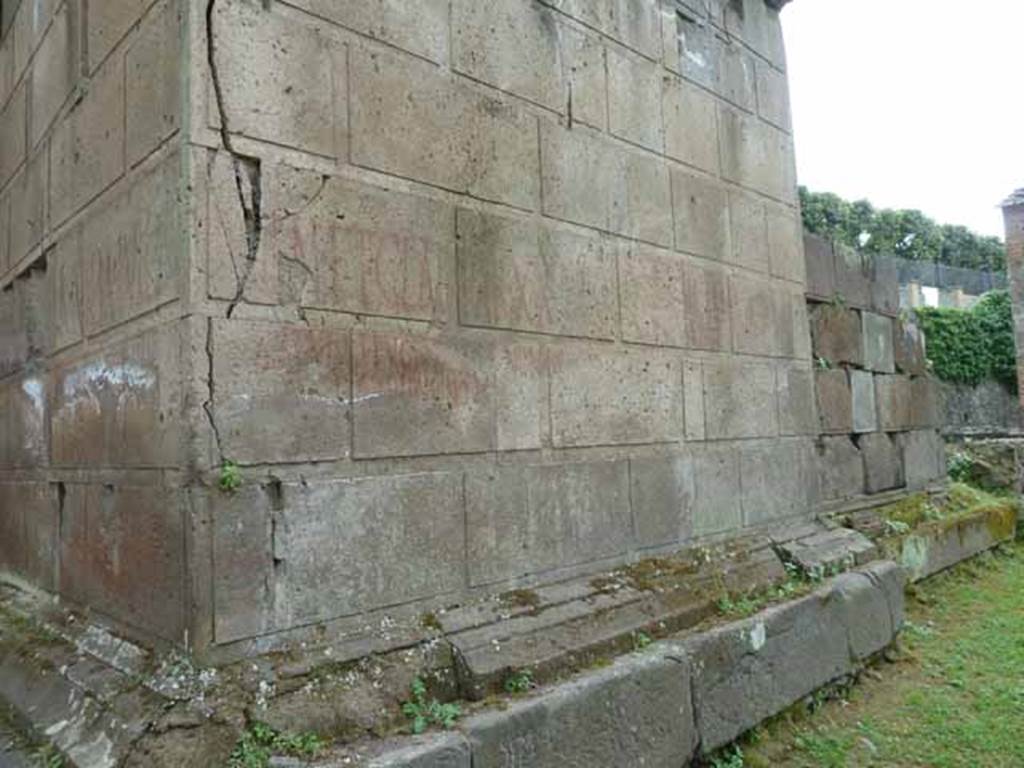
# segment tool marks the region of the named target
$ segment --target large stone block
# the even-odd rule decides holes
[[[684,406],[684,418],[687,441],[702,441],[706,439],[706,425],[704,396],[703,365],[700,360],[688,359],[683,362]]]
[[[596,29],[625,46],[643,54],[649,59],[659,59],[661,52],[661,25],[660,10],[656,3],[635,4],[621,0],[539,0],[544,4],[552,7],[592,28]]]
[[[912,393],[910,378],[897,375],[876,375],[875,379],[876,399],[880,428],[884,431],[899,431],[907,429],[911,426]]]
[[[268,236],[278,265],[282,301],[313,308],[417,320],[446,320],[448,311],[448,274],[455,255],[455,217],[453,206],[440,201],[283,166],[273,166],[265,170],[264,200],[271,217]]]
[[[557,447],[675,442],[683,439],[682,367],[678,358],[656,352],[631,349],[620,351],[594,347],[563,350],[552,354],[551,389],[551,415],[553,444]]]
[[[449,0],[386,0],[369,4],[363,0],[294,0],[293,4],[316,16],[333,22],[359,33],[438,63],[444,63],[448,60],[450,17]]]
[[[786,66],[782,27],[776,4],[763,2],[762,0],[731,0],[727,3],[723,3],[725,29],[729,34],[737,37],[766,59],[777,69],[784,71]]]
[[[468,566],[471,585],[476,586],[623,555],[633,547],[633,527],[630,510],[629,472],[626,461],[536,466],[498,466],[489,470],[466,473],[466,505]]]
[[[37,3],[33,9],[36,13],[25,13],[29,22],[32,41],[16,41],[23,50],[15,52],[16,64],[21,56],[28,58],[32,49],[24,42],[34,42],[39,32],[46,30],[35,52],[31,72],[27,80],[30,109],[29,120],[29,146],[35,146],[43,136],[70,95],[78,79],[80,63],[79,41],[81,37],[81,22],[77,4],[63,4],[50,23],[48,12],[38,13],[46,7],[48,3]],[[111,69],[118,69],[116,62]]]
[[[877,256],[873,261],[873,269],[871,287],[872,310],[880,314],[892,317],[898,316],[900,309],[899,291],[900,287],[899,273],[896,263],[891,259]]]
[[[50,340],[54,351],[59,351],[82,340],[82,283],[80,253],[81,246],[80,227],[65,232],[64,236],[48,250],[46,262],[47,266],[46,275],[49,286],[47,303],[52,337]]]
[[[9,264],[14,267],[41,244],[45,224],[44,219],[46,197],[48,166],[48,155],[43,149],[31,157],[12,181],[9,187],[10,197]]]
[[[40,469],[50,464],[49,400],[48,383],[43,373],[24,373],[9,378],[0,383],[0,427],[3,432],[0,436],[0,467],[11,468]]]
[[[351,157],[354,164],[410,178],[458,192],[531,210],[536,209],[539,199],[537,120],[510,102],[497,99],[425,63],[389,54],[351,51]]]
[[[394,333],[356,332],[353,338],[353,455],[358,458],[490,451],[493,445],[494,394],[489,367],[491,350],[481,342]]]
[[[686,346],[692,349],[723,352],[731,350],[731,321],[728,297],[728,274],[724,268],[695,259],[684,262],[683,271],[683,306],[685,314],[685,324]]]
[[[725,188],[713,180],[674,169],[671,173],[672,195],[675,226],[675,246],[677,250],[717,260],[725,260],[729,241],[729,211]]]
[[[631,502],[636,533],[636,545],[641,548],[648,548],[669,545],[687,540],[693,536],[693,506],[697,494],[695,464],[690,452],[667,457],[630,459]]]
[[[807,280],[805,260],[803,250],[802,223],[798,212],[789,207],[769,203],[766,208],[767,220],[767,247],[771,271],[774,276],[789,280],[804,286]]]
[[[692,507],[694,533],[699,536],[738,530],[743,525],[743,515],[740,482],[740,460],[738,446],[726,444],[701,446],[692,452],[695,480],[695,494]]]
[[[857,433],[873,432],[878,428],[878,411],[876,401],[876,392],[873,374],[858,370],[849,371],[853,413],[853,431]]]
[[[106,0],[105,2],[88,4],[85,9],[86,26],[86,46],[88,58],[88,69],[91,73],[106,59],[112,50],[137,22],[150,4],[145,0]]]
[[[605,238],[583,236],[574,232],[554,229],[531,220],[517,219],[460,209],[458,215],[459,314],[461,322],[466,325],[603,339],[615,338],[618,306],[615,247]],[[642,327],[643,321],[630,314],[647,308],[637,304],[662,289],[662,285],[642,276],[655,267],[647,262],[658,257],[656,251],[633,248],[623,262],[623,288],[625,311]],[[674,274],[665,275],[670,291],[677,294],[675,323],[681,338],[681,275],[677,260]],[[623,323],[636,335],[652,329],[637,328],[627,321]],[[656,322],[664,322],[670,318],[659,318]]]
[[[61,539],[60,593],[72,602],[173,642],[182,642],[186,621],[185,493],[183,489],[158,486],[68,485],[62,514]]]
[[[624,340],[663,346],[686,346],[687,337],[684,320],[687,316],[684,298],[684,259],[674,252],[630,242],[619,247],[619,288],[622,322],[622,335]]]
[[[810,323],[813,353],[816,358],[822,358],[832,364],[848,364],[856,366],[864,365],[864,349],[861,314],[838,304],[816,304],[810,311]]]
[[[90,89],[53,130],[50,150],[49,220],[52,225],[62,222],[120,177],[124,170],[124,128],[125,120],[123,59],[111,59],[90,83]]]
[[[816,444],[821,501],[829,501],[853,498],[863,494],[865,481],[864,461],[859,448],[848,435],[830,437],[822,437]]]
[[[816,396],[821,429],[824,433],[847,433],[853,431],[853,404],[850,381],[847,372],[842,369],[816,369],[815,376]]]
[[[850,247],[835,243],[834,248],[835,256],[834,260],[835,270],[835,294],[843,300],[848,306],[859,309],[869,309],[871,305],[871,268],[865,257]]]
[[[914,490],[922,489],[936,482],[945,480],[947,475],[945,444],[939,432],[932,429],[927,429],[904,433],[897,438],[903,453],[903,460],[907,486]]]
[[[165,0],[163,4],[154,9],[139,35],[125,54],[126,118],[126,155],[129,166],[134,166],[178,130],[181,119],[181,44],[183,39],[182,12],[173,0]]]
[[[786,74],[757,59],[756,64],[756,79],[758,110],[759,115],[768,122],[781,129],[787,131],[791,130],[790,107],[788,85]]]
[[[672,197],[667,165],[650,155],[629,150],[582,130],[568,130],[552,123],[541,122],[541,144],[543,199],[543,212],[549,216],[667,247],[673,244]]]
[[[805,435],[816,434],[818,430],[818,419],[815,393],[816,383],[813,370],[807,364],[781,364],[777,371],[778,385],[779,425],[781,435]]]
[[[902,453],[899,447],[889,435],[881,432],[873,432],[859,437],[858,445],[864,458],[865,472],[865,489],[867,493],[876,493],[902,487],[905,482]]]
[[[789,295],[776,283],[764,277],[737,271],[731,276],[730,283],[731,318],[733,337],[733,350],[741,353],[765,356],[776,356],[792,352],[794,340],[794,328]]]
[[[23,162],[26,156],[26,145],[25,132],[27,101],[27,85],[22,85],[6,105],[0,108],[0,143],[5,149],[0,155],[0,188],[5,186],[17,169]]]
[[[826,301],[832,301],[836,294],[835,260],[831,241],[814,234],[804,233],[804,247],[807,281],[807,290],[808,296]]]
[[[909,426],[913,428],[939,428],[944,426],[943,422],[946,412],[943,397],[943,391],[938,381],[930,376],[913,377],[910,382],[910,395]],[[1006,424],[1014,418],[1008,414]]]
[[[863,324],[864,366],[869,370],[882,373],[891,373],[895,372],[893,344],[893,322],[891,318],[868,312],[861,313]]]
[[[660,153],[664,152],[665,142],[661,112],[661,71],[658,64],[627,51],[610,46],[607,51],[609,130],[611,134],[632,143]]]
[[[794,201],[796,193],[795,174],[792,139],[785,133],[751,116],[730,107],[721,106],[719,112],[723,178],[787,203]]]
[[[550,443],[549,388],[549,356],[544,345],[523,342],[499,345],[495,351],[494,362],[495,431],[494,446],[499,451],[537,449]]]
[[[24,315],[21,294],[18,288],[18,283],[14,282],[0,292],[0,378],[17,371],[27,361],[29,353],[28,344],[28,335]]]
[[[714,98],[705,91],[679,78],[664,77],[662,88],[662,99],[665,128],[665,154],[674,159],[714,174],[719,171],[719,156],[716,105]]]
[[[906,374],[917,376],[921,376],[927,373],[927,364],[925,352],[925,340],[923,332],[916,322],[908,318],[901,318],[894,321],[893,331],[894,339],[894,361],[897,371]]]
[[[349,335],[348,331],[273,323],[215,320],[212,326],[212,418],[217,426],[220,450],[225,457],[242,464],[262,464],[322,461],[348,457],[350,451],[349,400],[350,375],[349,360]]]
[[[116,345],[63,364],[54,369],[51,420],[52,456],[55,465],[69,467],[102,466],[169,468],[183,466],[183,416],[185,409],[182,324],[162,326]]]
[[[465,731],[472,747],[473,765],[482,768],[504,768],[508,766],[529,766],[533,768],[561,768],[571,766],[630,766],[642,757],[643,764],[652,768],[676,768],[691,759],[697,744],[690,690],[690,674],[679,648],[669,644],[656,646],[648,652],[619,659],[609,667],[560,686],[533,699],[517,703],[504,710],[478,715],[465,723]]]
[[[211,83],[208,92],[208,124],[219,128],[223,120],[231,133],[270,142],[332,158],[345,156],[347,132],[346,48],[325,37],[315,27],[241,0],[217,3],[213,12],[214,53],[219,87]],[[353,86],[361,79],[359,71],[353,71]],[[359,122],[353,114],[353,126]]]
[[[273,495],[250,490],[244,499],[214,497],[215,629],[219,643],[256,635],[461,590],[465,585],[465,541],[461,475],[441,473],[285,483]]]
[[[765,273],[770,272],[770,257],[768,245],[766,206],[762,198],[751,194],[731,189],[728,193],[731,246],[725,258],[732,263],[750,270]]]
[[[346,752],[341,764],[355,768],[472,768],[472,759],[470,745],[464,736],[459,733],[444,732],[426,735],[402,740],[397,743],[390,741],[382,741],[370,742],[367,755],[357,748],[353,751],[357,753],[351,756]]]
[[[85,220],[82,226],[82,266],[83,330],[91,335],[163,305],[178,297],[182,289],[179,277],[184,270],[186,247],[179,187],[180,157],[173,153],[151,171],[146,172]]]
[[[58,523],[58,498],[56,485],[41,483],[18,483],[2,482],[0,486],[0,570],[16,575],[42,589],[52,591],[55,587],[55,576],[57,571]]]
[[[768,362],[742,361],[738,359],[706,360],[703,365],[705,406],[707,425],[707,438],[712,439],[767,437],[778,435],[778,415],[774,366]]]
[[[747,442],[740,446],[740,472],[744,521],[746,525],[756,525],[783,519],[807,516],[819,499],[817,464],[813,444],[809,439],[792,439]]]

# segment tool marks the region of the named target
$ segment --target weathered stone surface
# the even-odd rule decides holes
[[[849,436],[823,437],[816,444],[818,459],[820,490],[822,501],[828,501],[852,498],[863,494],[865,484],[864,461],[859,448]]]
[[[774,368],[770,363],[725,359],[705,361],[703,365],[707,435],[708,439],[720,439],[750,437],[766,437],[778,434],[778,417]]]
[[[685,345],[691,349],[710,351],[729,351],[731,347],[731,317],[728,293],[728,273],[725,268],[695,258],[683,263],[683,306],[685,314]]]
[[[675,247],[681,251],[718,260],[725,259],[729,238],[729,218],[725,188],[714,180],[673,169],[671,176],[675,223]]]
[[[536,209],[539,199],[539,185],[536,120],[512,104],[484,94],[426,64],[388,54],[351,51],[351,157],[354,164],[418,180],[454,191],[531,210]]]
[[[658,118],[661,108],[661,95],[660,70],[657,63],[610,46],[607,50],[609,130],[612,135],[659,153],[664,152],[665,142],[662,120]]]
[[[664,77],[662,89],[662,98],[665,126],[665,152],[669,157],[712,173],[718,173],[719,160],[716,106],[714,98],[705,91],[678,78]]]
[[[494,396],[490,373],[485,362],[492,354],[488,346],[465,339],[458,342],[420,335],[377,332],[355,332],[353,338],[353,455],[359,458],[487,451],[493,446],[492,420]]]
[[[48,385],[45,375],[40,373],[24,373],[7,379],[0,383],[0,427],[4,431],[0,435],[0,468],[38,468],[47,466],[50,462],[49,417],[50,411]]]
[[[870,267],[863,256],[853,249],[841,244],[834,244],[835,256],[834,260],[835,270],[835,294],[842,298],[848,306],[859,309],[868,309],[871,305],[871,292]]]
[[[790,130],[790,109],[788,87],[785,73],[777,70],[770,65],[757,60],[756,65],[756,76],[758,111],[760,116],[777,127],[786,131]]]
[[[616,256],[614,246],[604,238],[580,236],[574,232],[554,229],[531,220],[520,220],[460,209],[458,215],[459,310],[461,322],[468,325],[603,339],[615,338],[618,303],[616,279]],[[637,247],[628,250],[622,263],[627,336],[630,340],[653,341],[661,339],[649,324],[632,314],[650,309],[637,303],[650,295],[644,290],[651,282],[642,275],[657,268],[646,261],[657,258],[657,252]],[[681,276],[677,265],[675,274],[660,275],[667,281],[667,290],[677,293],[675,326],[681,341]],[[673,324],[670,317],[659,317],[653,322]],[[660,283],[651,287],[656,291],[663,289]],[[654,332],[654,340],[644,334]]]
[[[250,490],[247,503],[214,497],[215,513],[214,556],[217,567],[214,595],[217,638],[222,641],[293,627],[450,592],[464,587],[464,519],[461,477],[457,474],[434,473],[281,484],[275,510],[269,500]]]
[[[734,445],[703,446],[693,452],[693,459],[695,479],[695,494],[692,513],[695,535],[704,535],[738,529],[742,525],[743,515],[741,499],[739,449]]]
[[[880,429],[884,431],[899,431],[907,429],[911,426],[911,380],[907,377],[896,375],[875,375],[876,400]]]
[[[770,257],[768,246],[766,206],[762,198],[751,194],[731,189],[728,194],[731,246],[725,258],[732,263],[753,271],[768,273],[770,269]]]
[[[40,39],[39,35],[45,32],[34,55],[33,64],[27,83],[30,108],[29,121],[29,146],[35,146],[43,136],[68,98],[78,79],[80,56],[79,44],[80,34],[80,25],[77,5],[63,5],[50,21],[53,4],[41,3],[31,9],[37,13],[24,12],[23,17],[30,26],[31,41],[15,41],[22,50],[15,52],[16,66],[20,57],[28,58],[34,45],[27,47],[24,42],[34,43]],[[118,68],[115,62],[111,69]]]
[[[731,318],[733,335],[733,350],[751,355],[776,356],[791,351],[793,343],[793,318],[788,313],[790,309],[789,298],[775,282],[749,273],[737,272],[730,277]]]
[[[51,247],[47,253],[48,306],[52,338],[50,339],[53,351],[59,351],[81,340],[82,336],[81,304],[82,280],[80,266],[81,230],[76,228],[66,233],[64,237]]]
[[[501,466],[489,471],[468,473],[466,479],[467,527],[470,583],[475,586],[622,554],[630,547],[632,540],[627,462],[598,462],[594,463],[533,466]]]
[[[26,156],[25,128],[27,103],[27,86],[23,84],[7,104],[0,111],[0,141],[4,147],[4,152],[0,154],[0,187],[5,186]]]
[[[872,309],[879,314],[895,317],[899,314],[900,307],[899,294],[900,283],[898,270],[895,262],[887,258],[878,257],[873,260],[873,270],[871,288]]]
[[[773,66],[780,70],[785,70],[786,65],[781,20],[775,3],[758,0],[732,0],[728,3],[722,2],[724,14],[724,25],[727,32],[737,37],[768,60]]]
[[[814,356],[835,365],[844,363],[856,366],[864,365],[864,345],[860,313],[837,304],[817,304],[810,310],[811,334]]]
[[[686,346],[687,336],[685,327],[684,280],[685,260],[676,253],[640,244],[631,243],[619,247],[619,291],[622,320],[622,335],[625,340],[664,346]]]
[[[30,158],[13,180],[10,186],[10,214],[9,257],[11,266],[15,265],[41,244],[44,228],[48,167],[48,157],[45,151],[41,150]]]
[[[528,765],[537,768],[553,768],[567,766],[629,765],[642,755],[645,764],[657,768],[674,768],[691,757],[697,744],[691,706],[689,673],[674,645],[658,645],[646,652],[617,660],[612,666],[561,686],[534,699],[512,705],[504,711],[482,714],[467,721],[464,728],[472,747],[473,765],[482,768],[499,768],[510,765]]]
[[[347,81],[345,48],[323,36],[314,26],[297,23],[294,18],[238,1],[216,5],[213,16],[216,63],[220,94],[210,85],[208,97],[210,127],[219,127],[223,118],[230,132],[330,157],[344,157],[347,120],[345,90]],[[357,83],[358,72],[353,72],[353,83]],[[353,114],[353,125],[359,123]]]
[[[668,167],[648,154],[632,151],[581,130],[571,130],[546,122],[541,122],[541,159],[543,194],[543,212],[549,216],[667,247],[673,245],[672,199]]]
[[[180,642],[185,625],[185,497],[183,489],[158,486],[128,486],[67,484],[62,514],[60,546],[60,593],[71,601],[174,642]]]
[[[49,220],[51,224],[62,222],[116,180],[124,171],[123,147],[125,114],[123,85],[124,73],[123,60],[116,59],[110,61],[91,82],[89,90],[53,131],[50,153]]]
[[[685,641],[684,646],[692,665],[694,702],[702,751],[709,753],[734,741],[738,736],[822,686],[853,671],[856,665],[891,642],[899,628],[892,619],[903,606],[891,604],[900,595],[876,584],[875,578],[860,571],[839,576],[833,583],[800,600],[769,609],[749,619],[712,630]]]
[[[874,378],[871,373],[857,370],[849,371],[853,413],[853,431],[857,433],[874,432],[878,427],[878,414]]]
[[[362,0],[295,0],[293,4],[308,11],[314,15],[334,22],[342,26],[438,63],[442,63],[448,60],[450,19],[448,2],[444,0],[407,0],[400,2],[367,3]]]
[[[179,197],[180,158],[176,153],[170,155],[154,169],[145,173],[84,220],[82,232],[82,273],[83,323],[85,332],[93,334],[167,303],[181,294],[179,276],[185,268],[185,240],[182,236],[182,203]]]
[[[865,489],[867,493],[876,493],[904,486],[905,479],[902,453],[891,437],[885,433],[875,432],[860,436],[858,444],[864,458],[865,472]]]
[[[357,747],[349,751],[342,758],[317,762],[317,768],[399,768],[472,768],[470,744],[462,734],[449,732],[421,736],[394,742],[385,742],[371,745],[365,751]]]
[[[272,166],[265,171],[265,203],[272,217],[267,236],[279,263],[282,302],[306,307],[417,320],[445,319],[447,314],[447,273],[455,252],[455,215],[452,205],[431,199],[283,166]]]
[[[105,60],[112,50],[144,13],[149,4],[144,0],[108,0],[108,2],[92,4],[85,9],[88,64],[88,68],[91,73]]]
[[[721,106],[719,112],[722,159],[722,174],[725,179],[765,194],[781,201],[790,202],[794,200],[796,191],[792,139],[785,133],[757,119],[731,107]]]
[[[183,460],[182,432],[185,397],[183,384],[181,325],[168,325],[54,369],[51,421],[53,463],[59,466],[177,467]]]
[[[836,294],[835,260],[831,241],[814,234],[804,233],[804,242],[808,296],[825,301],[832,301]]]
[[[15,574],[43,590],[55,590],[58,558],[58,486],[44,483],[18,483],[2,482],[0,486],[0,570]]]
[[[818,532],[808,536],[778,544],[784,559],[795,564],[805,573],[819,578],[863,564],[877,557],[878,553],[874,544],[864,534],[843,527]]]
[[[668,457],[630,460],[631,502],[636,530],[637,544],[641,549],[681,542],[693,536],[693,507],[697,493],[695,463],[691,453]]]
[[[915,490],[924,488],[935,482],[945,480],[947,473],[947,465],[944,441],[938,431],[931,429],[906,432],[897,438],[902,449],[907,486]]]
[[[912,581],[919,581],[1014,538],[1016,532],[1015,523],[1016,511],[1010,505],[982,511],[969,517],[951,522],[941,521],[920,526],[904,539],[901,544],[900,563]]]
[[[787,518],[806,516],[818,499],[818,477],[813,445],[808,439],[793,439],[747,442],[740,446],[740,474],[745,525],[754,525]]]
[[[240,464],[317,461],[345,458],[350,452],[349,404],[350,368],[349,332],[324,328],[320,329],[274,323],[216,320],[212,327],[213,390],[212,417],[217,425],[221,451],[228,458]]]
[[[815,404],[815,392],[816,382],[812,369],[804,364],[782,364],[777,370],[780,435],[806,435],[818,433],[818,416]]]
[[[702,441],[706,439],[706,424],[704,394],[703,371],[701,360],[689,359],[683,362],[683,378],[684,416],[686,439],[690,441]]]
[[[910,393],[909,426],[915,428],[937,428],[945,426],[942,415],[946,412],[943,400],[943,391],[938,381],[930,376],[922,376],[910,379]],[[1012,427],[1013,418],[1011,414],[1004,424]]]
[[[771,273],[775,276],[798,283],[803,287],[806,282],[806,269],[803,251],[802,224],[798,212],[787,206],[768,204],[766,208],[767,220],[767,242]]]
[[[818,412],[822,431],[826,433],[847,433],[853,430],[853,403],[847,371],[840,369],[816,369],[814,373]]]
[[[927,364],[925,354],[925,343],[924,334],[916,322],[907,318],[901,318],[894,321],[893,333],[894,337],[894,360],[896,368],[899,372],[911,375],[919,376],[927,373]]]
[[[869,370],[882,373],[891,373],[895,371],[894,362],[893,339],[893,322],[891,318],[886,317],[869,312],[861,313],[863,324],[863,336],[864,350],[863,365]]]
[[[660,20],[659,9],[654,2],[637,6],[617,0],[540,0],[545,5],[550,6],[607,35],[625,46],[643,54],[648,58],[658,59],[661,53]]]
[[[682,439],[684,431],[681,360],[662,353],[631,349],[618,351],[595,347],[578,347],[551,353],[551,407],[552,437],[555,447],[641,443],[674,442]]]
[[[166,0],[162,5],[154,9],[142,32],[125,54],[126,122],[126,155],[129,166],[135,165],[179,129],[181,108],[181,78],[179,70],[181,43],[184,36],[181,13],[174,2]]]

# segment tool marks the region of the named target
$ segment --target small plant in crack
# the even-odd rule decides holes
[[[234,462],[228,461],[224,461],[221,467],[218,483],[219,487],[223,492],[231,494],[237,491],[242,486],[242,477],[240,469]]]
[[[522,694],[528,692],[534,685],[533,676],[530,670],[525,669],[512,672],[506,679],[504,683],[504,688],[507,693],[512,694]]]
[[[263,723],[255,722],[243,734],[228,760],[228,768],[265,768],[269,763],[272,756],[281,754],[293,757],[314,757],[326,747],[325,742],[314,733],[284,734]]]
[[[402,712],[410,721],[411,729],[414,734],[421,734],[432,726],[448,729],[452,728],[462,713],[461,708],[455,703],[441,703],[436,698],[428,699],[426,684],[419,678],[415,678],[410,687],[411,698],[402,704]]]
[[[650,646],[654,642],[650,635],[642,631],[636,631],[633,635],[633,646],[635,651],[641,651]]]

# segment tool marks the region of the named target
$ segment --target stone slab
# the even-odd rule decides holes
[[[946,480],[947,474],[947,465],[945,443],[937,430],[927,429],[902,433],[898,438],[902,450],[907,486],[913,490],[923,489],[937,482]]]
[[[808,296],[824,301],[832,301],[836,294],[835,259],[831,241],[814,234],[804,233],[804,250],[805,254]]]
[[[840,369],[816,369],[814,373],[818,413],[820,420],[821,430],[826,433],[847,433],[853,431],[853,404],[850,383],[847,371]]]
[[[870,494],[902,487],[905,482],[902,454],[895,442],[889,435],[881,432],[873,432],[860,436],[858,444],[864,459],[865,471],[865,491]]]
[[[44,483],[16,483],[0,482],[0,570],[17,575],[43,590],[55,591],[58,559],[58,494],[56,486]]]
[[[860,450],[848,435],[830,437],[822,437],[817,444],[820,489],[822,501],[829,501],[852,498],[863,494],[865,485],[864,462]]]
[[[50,464],[51,447],[49,426],[50,414],[50,398],[49,385],[45,376],[37,373],[30,373],[12,376],[0,383],[0,468],[42,469]]]
[[[665,142],[662,120],[651,116],[659,116],[662,108],[661,95],[661,70],[657,63],[615,47],[609,47],[607,51],[609,131],[612,135],[660,154],[664,152]],[[707,130],[708,126],[706,122],[700,126],[702,130]],[[693,125],[692,130],[697,131],[697,125]]]
[[[874,543],[861,533],[845,528],[836,528],[781,544],[780,548],[786,560],[795,564],[806,574],[819,578],[862,565],[877,558],[878,551]]]
[[[693,536],[693,510],[695,498],[697,494],[695,462],[690,454],[683,454],[672,457],[643,459],[639,458],[630,459],[631,504],[638,547],[649,548],[683,542]]]
[[[927,523],[917,528],[901,542],[899,561],[912,581],[920,581],[1014,538],[1016,530],[1016,511],[1008,506],[995,509],[983,511],[961,520],[950,522]]]
[[[817,433],[819,424],[815,398],[816,380],[814,372],[808,365],[784,364],[777,369],[780,435],[808,435]]]
[[[725,255],[726,261],[754,272],[769,273],[771,264],[768,242],[766,204],[761,197],[737,190],[729,190],[728,196],[731,246]]]
[[[893,329],[894,341],[894,362],[897,370],[905,374],[919,376],[927,373],[927,363],[925,353],[925,341],[923,332],[916,322],[909,319],[901,318],[895,320]]]
[[[876,392],[874,378],[870,372],[851,370],[849,374],[853,414],[853,432],[858,433],[872,432],[878,429],[878,411],[876,401]]]
[[[679,78],[663,77],[662,98],[665,127],[665,154],[674,159],[710,173],[717,173],[719,166],[719,156],[716,107],[714,98],[705,91]]]
[[[611,38],[624,46],[655,60],[659,58],[661,42],[660,32],[661,26],[660,9],[653,3],[636,6],[613,0],[540,0],[543,4],[552,7]]]
[[[811,441],[799,437],[777,440],[749,441],[740,446],[740,475],[745,525],[758,525],[777,520],[807,516],[817,501],[819,492],[816,457]]]
[[[671,173],[672,196],[675,226],[675,249],[691,254],[720,261],[726,258],[729,242],[729,220],[728,199],[725,188],[717,181],[679,170],[673,169]]]
[[[864,350],[862,324],[860,313],[838,304],[816,304],[809,310],[813,353],[816,358],[821,358],[834,365],[847,364],[858,367],[864,365]]]
[[[351,157],[354,164],[416,180],[480,198],[500,202],[528,210],[537,209],[539,198],[537,118],[529,115],[513,103],[476,90],[468,84],[423,62],[387,54],[352,50],[351,55]],[[432,152],[423,151],[424,147],[434,147]]]
[[[911,381],[908,377],[897,375],[875,375],[876,401],[880,430],[892,432],[905,430],[912,426],[912,396]]]
[[[178,130],[181,122],[181,76],[177,65],[181,58],[181,43],[185,36],[182,27],[182,16],[174,3],[167,0],[155,10],[125,54],[126,130],[126,157],[129,167],[134,166]]]
[[[771,363],[759,362],[745,362],[734,359],[706,360],[703,365],[705,406],[707,423],[707,438],[712,439],[722,439],[752,437],[769,437],[778,434],[778,416],[774,367]]]
[[[622,335],[625,340],[661,346],[687,346],[687,334],[686,321],[692,318],[699,324],[703,320],[695,314],[705,307],[698,307],[695,312],[687,312],[686,290],[688,286],[684,276],[690,267],[678,253],[636,243],[620,245],[618,264]],[[695,335],[705,330],[699,327],[694,329]]]
[[[401,739],[397,738],[345,748],[325,759],[319,759],[310,764],[310,768],[471,768],[472,763],[469,743],[461,733],[446,732]]]
[[[894,318],[899,314],[900,308],[899,290],[900,286],[899,273],[895,262],[890,259],[882,257],[876,257],[873,261],[873,269],[871,287],[871,308],[877,313]]]
[[[719,109],[719,120],[722,160],[722,175],[724,179],[762,193],[782,202],[792,203],[796,196],[795,169],[792,138],[784,132],[742,111],[722,104]]]
[[[845,245],[834,244],[835,256],[835,294],[840,297],[848,306],[858,309],[868,309],[871,305],[871,273],[869,265],[861,254]]]
[[[805,286],[807,280],[805,260],[803,252],[802,225],[799,213],[790,207],[771,203],[766,206],[768,241],[768,251],[771,273],[775,276]]]
[[[945,426],[944,421],[945,415],[948,411],[945,406],[944,390],[939,381],[929,375],[912,378],[910,382],[910,396],[909,425],[913,428],[939,428]],[[1008,415],[1003,424],[1013,424],[1014,415]]]
[[[893,322],[890,318],[870,312],[861,312],[863,323],[863,335],[864,351],[863,364],[866,369],[881,373],[893,373],[895,370],[893,344]]]
[[[655,768],[675,768],[690,759],[696,747],[687,665],[673,645],[656,645],[646,652],[617,660],[611,666],[532,699],[511,704],[506,710],[476,716],[462,726],[471,744],[474,768],[499,768],[510,765],[528,765],[534,768],[553,768],[632,764],[642,754],[645,765]]]
[[[898,580],[900,570],[890,563],[870,572],[853,572],[837,577],[833,582],[802,599],[771,608],[751,618],[703,633],[682,643],[692,664],[694,702],[702,752],[709,754],[730,743],[744,733],[819,688],[852,672],[871,655],[880,651],[896,637],[902,612],[902,594],[878,582]]]
[[[699,259],[685,261],[683,268],[683,305],[685,316],[684,324],[686,345],[690,349],[725,352],[731,350],[731,317],[728,293],[728,274],[725,268]]]
[[[349,398],[350,376],[349,335],[348,331],[273,323],[214,319],[211,332],[213,397],[212,417],[216,423],[220,450],[226,458],[240,464],[264,464],[342,459],[350,454]]]

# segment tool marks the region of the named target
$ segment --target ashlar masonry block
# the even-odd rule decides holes
[[[881,373],[891,373],[895,371],[893,344],[893,319],[870,312],[864,312],[861,315],[863,323],[864,366],[869,370]]]

